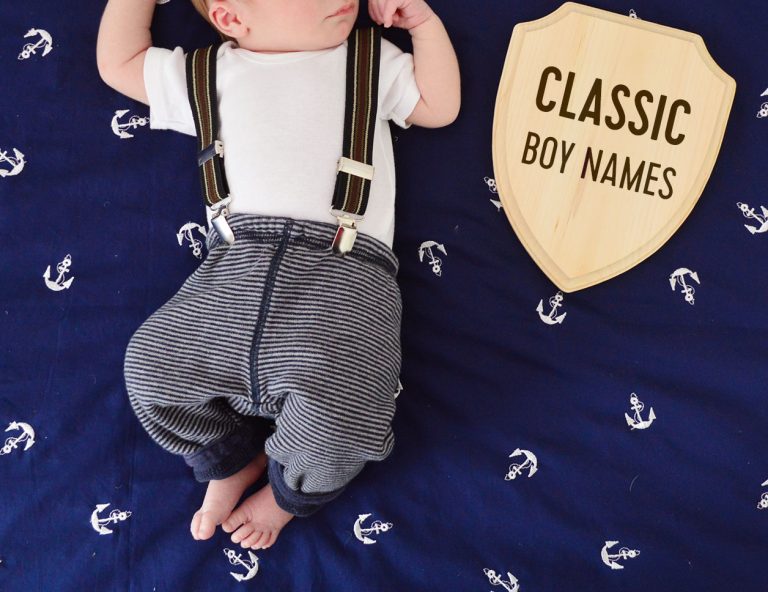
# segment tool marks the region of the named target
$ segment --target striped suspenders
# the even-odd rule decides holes
[[[363,219],[367,206],[374,169],[372,165],[374,135],[377,113],[381,34],[380,26],[354,30],[348,39],[346,74],[346,100],[343,142],[343,153],[338,162],[336,182],[330,212],[337,218],[339,226],[332,242],[333,252],[343,255],[351,250],[357,233],[356,223]],[[211,222],[223,240],[230,244],[234,244],[234,235],[226,220],[227,207],[231,200],[223,166],[224,146],[218,138],[219,128],[216,88],[216,55],[222,41],[188,53],[186,61],[187,89],[198,136],[198,161],[202,191],[206,205],[214,211]]]

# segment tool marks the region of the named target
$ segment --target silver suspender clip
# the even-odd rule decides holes
[[[339,226],[332,243],[333,251],[343,256],[351,250],[357,235],[357,229],[355,223],[362,220],[363,216],[352,214],[342,210],[338,210],[331,207],[329,211],[337,218]],[[368,164],[350,159],[343,156],[338,160],[337,172],[343,172],[367,179],[372,180],[374,171],[374,167]]]
[[[331,213],[337,217],[339,225],[332,243],[333,250],[335,253],[343,256],[351,250],[357,235],[357,229],[355,225],[356,221],[362,220],[362,215],[354,218],[348,213],[330,208]]]
[[[231,201],[231,196],[228,197],[218,202],[209,208],[214,212],[211,222],[221,239],[231,245],[236,241],[232,230],[227,221],[225,216],[229,214],[227,206]]]

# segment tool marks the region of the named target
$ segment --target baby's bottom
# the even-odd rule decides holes
[[[214,229],[208,235],[208,256],[171,299],[146,320],[132,336],[125,355],[125,381],[131,405],[148,434],[167,451],[184,456],[199,482],[226,478],[241,469],[263,448],[269,456],[268,474],[278,506],[290,513],[306,517],[340,494],[367,462],[385,460],[395,443],[391,423],[395,410],[395,393],[401,365],[400,329],[402,302],[396,279],[398,260],[385,243],[359,233],[352,251],[342,258],[331,250],[335,224],[234,213],[227,217],[237,240],[231,246],[221,242]]]

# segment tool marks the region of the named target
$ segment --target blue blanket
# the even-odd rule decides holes
[[[560,2],[435,1],[431,4],[449,31],[462,70],[462,111],[455,124],[438,129],[392,127],[398,176],[395,251],[401,262],[403,363],[393,453],[385,462],[369,464],[341,497],[313,516],[288,523],[274,547],[249,555],[220,530],[209,541],[193,541],[188,526],[206,491],[184,463],[152,443],[130,408],[121,374],[125,347],[135,329],[170,297],[201,261],[192,248],[200,232],[175,234],[187,223],[205,224],[192,136],[148,130],[148,108],[113,91],[98,76],[95,51],[102,1],[70,7],[55,0],[0,3],[0,221],[0,425],[5,445],[0,456],[0,591],[212,591],[249,589],[279,591],[581,591],[664,592],[768,589],[768,411],[766,391],[768,233],[750,233],[761,221],[745,217],[737,204],[746,203],[759,217],[767,205],[768,110],[766,52],[768,13],[763,0],[676,2],[602,0],[597,7],[698,33],[717,63],[737,81],[737,91],[719,158],[699,203],[677,233],[650,259],[610,281],[563,297],[556,314],[568,314],[559,325],[544,324],[535,310],[551,311],[557,291],[518,242],[494,194],[491,137],[496,91],[513,26],[551,13]],[[155,45],[190,49],[214,42],[215,34],[186,1],[158,5],[152,31]],[[680,267],[696,272],[695,302],[689,304],[668,279]],[[384,37],[412,52],[407,31],[387,29]],[[363,1],[358,24],[371,24]]]

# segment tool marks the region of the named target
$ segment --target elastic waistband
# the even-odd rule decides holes
[[[245,240],[261,243],[278,243],[287,235],[289,244],[300,244],[321,251],[332,252],[332,242],[338,228],[336,224],[317,221],[259,215],[248,213],[234,212],[225,216],[235,236],[235,242]],[[344,257],[352,257],[379,265],[393,277],[397,275],[399,267],[399,260],[389,246],[378,239],[358,231],[353,247]],[[212,228],[208,231],[206,243],[209,251],[223,242],[216,230]]]

